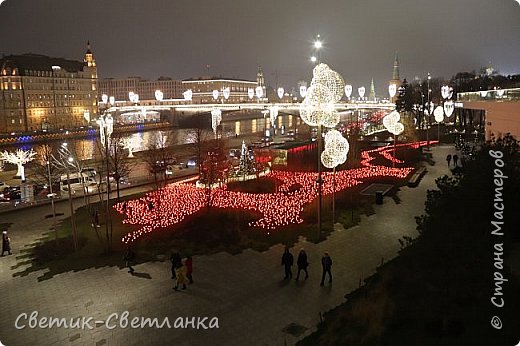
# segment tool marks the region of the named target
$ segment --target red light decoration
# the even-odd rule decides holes
[[[317,172],[311,172],[271,171],[267,176],[279,180],[282,184],[275,193],[259,194],[244,193],[228,190],[226,186],[209,191],[205,188],[198,188],[192,183],[197,178],[192,178],[171,184],[161,189],[148,193],[144,197],[126,202],[126,210],[123,210],[123,203],[118,203],[114,207],[117,211],[126,215],[123,223],[142,226],[141,228],[124,236],[121,241],[126,244],[133,242],[147,233],[173,226],[207,205],[209,192],[211,196],[211,206],[217,208],[234,208],[255,211],[262,215],[259,219],[251,223],[251,226],[271,230],[284,225],[303,223],[301,214],[305,205],[311,202],[318,195]],[[380,148],[361,152],[361,168],[340,171],[336,171],[335,182],[333,186],[333,172],[327,172],[321,173],[324,180],[322,187],[323,195],[328,195],[362,183],[367,178],[388,176],[403,179],[414,169],[410,167],[398,168],[371,165],[377,154],[391,161],[403,163],[390,155],[393,145]],[[426,145],[426,141],[414,143],[399,144],[398,147],[409,147],[416,148]],[[300,186],[295,190],[290,188],[294,186]]]

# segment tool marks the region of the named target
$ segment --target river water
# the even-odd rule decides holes
[[[131,143],[134,153],[148,149],[154,142],[164,142],[172,146],[193,143],[195,142],[195,130],[192,128],[180,128],[172,127],[172,130],[159,129],[149,130],[138,130],[134,133],[125,133],[121,135],[124,138],[128,138]],[[225,114],[221,125],[221,137],[231,137],[237,135],[245,135],[257,133],[261,134],[265,129],[269,131],[271,136],[273,131],[269,117],[251,117],[247,119],[233,120],[226,120]],[[87,137],[67,140],[68,146],[75,154],[79,160],[86,160],[95,159],[99,157],[98,151],[100,147],[98,134]],[[275,122],[275,126],[277,133],[293,130],[303,122],[299,116],[284,114],[278,116]],[[42,150],[43,143],[20,143],[0,148],[0,150],[6,150],[20,149],[27,150],[32,149],[38,153]],[[54,140],[47,143],[55,150],[62,144],[62,140]],[[207,130],[209,139],[213,138],[212,133],[211,124],[208,124]]]

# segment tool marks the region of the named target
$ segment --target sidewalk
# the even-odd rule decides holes
[[[70,272],[58,275],[49,280],[38,282],[41,271],[24,277],[12,277],[14,273],[23,270],[23,266],[13,269],[21,260],[14,256],[0,257],[0,291],[3,295],[0,320],[0,340],[7,345],[110,345],[117,344],[140,345],[281,345],[291,345],[314,330],[322,313],[344,302],[345,294],[357,288],[359,281],[371,275],[382,259],[386,261],[397,255],[400,239],[403,235],[416,236],[415,216],[423,213],[426,190],[435,188],[434,179],[449,172],[444,157],[454,149],[440,146],[432,149],[435,166],[427,166],[428,171],[417,188],[403,187],[398,193],[401,203],[397,204],[390,198],[385,199],[383,205],[375,205],[375,215],[364,217],[358,226],[345,230],[339,225],[328,239],[317,245],[308,243],[303,239],[290,250],[296,258],[301,246],[307,250],[310,264],[308,281],[284,281],[280,260],[283,249],[282,245],[277,245],[262,253],[249,250],[234,256],[224,253],[194,257],[194,283],[185,291],[174,292],[169,262],[150,262],[135,266],[138,275],[131,276],[126,270],[113,267],[93,268],[78,272]],[[36,311],[42,316],[73,318],[81,316],[104,320],[111,314],[129,311],[131,317],[159,317],[160,321],[168,316],[172,327],[177,317],[218,317],[220,329],[146,329],[117,328],[110,330],[103,326],[89,330],[63,329],[14,329],[14,322],[20,313]],[[30,244],[48,230],[53,220],[42,218],[49,211],[39,207],[37,211],[28,210],[2,215],[4,222],[14,222],[11,233],[15,254],[19,254],[20,244]],[[320,288],[321,268],[320,259],[324,250],[328,250],[333,260],[334,283]],[[282,330],[292,324],[303,327],[305,332],[297,337]],[[66,211],[67,204],[58,207]]]

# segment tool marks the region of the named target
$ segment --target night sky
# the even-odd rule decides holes
[[[202,0],[6,0],[0,7],[0,53],[7,54],[36,53],[81,60],[85,50],[86,41],[90,40],[98,65],[100,78],[138,76],[154,79],[162,75],[180,79],[209,75],[218,75],[255,80],[258,64],[263,67],[267,84],[291,88],[301,79],[310,80],[312,65],[308,59],[313,54],[312,43],[317,33],[323,38],[322,61],[327,63],[355,87],[362,85],[368,86],[373,76],[379,94],[386,97],[395,51],[399,54],[402,78],[424,77],[428,71],[435,77],[449,77],[459,71],[478,70],[490,63],[503,74],[520,73],[520,4],[512,0],[318,0]]]

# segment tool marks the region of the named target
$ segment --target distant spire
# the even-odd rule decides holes
[[[93,55],[91,49],[90,41],[88,39],[87,44],[87,50],[85,54],[84,61],[85,65],[89,67],[96,67],[96,63]]]
[[[376,97],[375,94],[375,90],[374,81],[372,77],[370,88],[369,95],[369,100],[370,100],[374,101]]]
[[[265,82],[262,67],[260,66],[258,66],[257,77],[257,85],[263,87],[265,84]]]
[[[392,80],[396,80],[394,81],[400,80],[399,73],[399,64],[398,55],[396,51],[394,63],[393,67]]]

